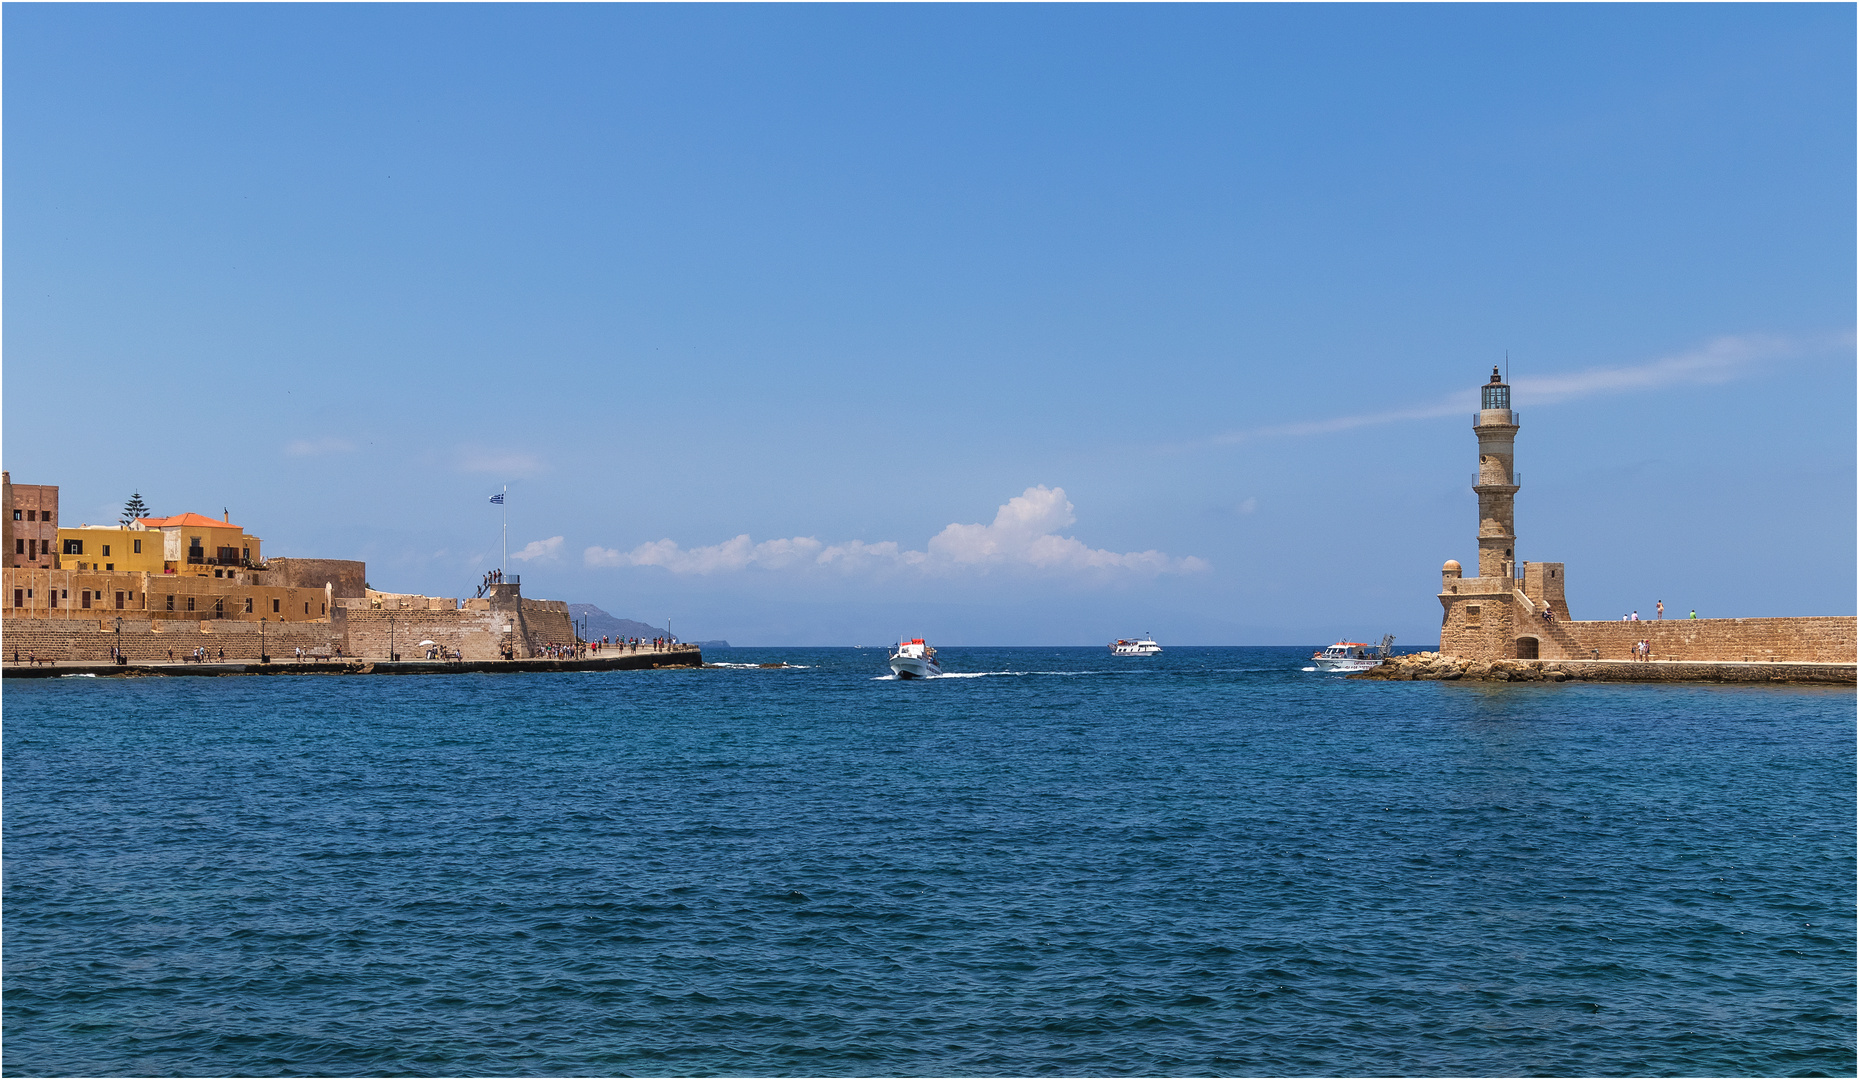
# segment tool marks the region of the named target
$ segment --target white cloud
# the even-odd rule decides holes
[[[1125,553],[1090,548],[1078,539],[1058,535],[1058,530],[1076,522],[1072,507],[1062,488],[1032,487],[1000,506],[992,524],[951,524],[929,540],[925,550],[904,550],[894,541],[871,543],[856,540],[830,545],[810,536],[754,542],[747,533],[720,544],[686,549],[668,539],[640,545],[629,551],[589,546],[583,556],[589,566],[658,566],[678,574],[710,574],[750,569],[789,570],[823,567],[848,572],[903,568],[948,574],[1000,567],[1050,572],[1129,572],[1147,576],[1204,570],[1208,564],[1196,557],[1174,557],[1155,550]]]
[[[348,440],[334,437],[326,437],[318,439],[303,439],[293,440],[285,446],[285,453],[290,456],[302,457],[307,456],[317,456],[353,452],[356,448],[355,444]]]
[[[1240,514],[1252,514],[1258,509],[1258,499],[1255,497],[1248,497],[1235,507]]]
[[[1765,364],[1799,353],[1802,347],[1788,339],[1764,336],[1719,337],[1692,351],[1635,365],[1590,369],[1559,375],[1517,377],[1512,383],[1517,407],[1551,404],[1597,395],[1653,389],[1681,384],[1718,384],[1749,375]],[[1315,435],[1396,422],[1430,419],[1477,411],[1478,391],[1472,387],[1423,404],[1365,414],[1266,426],[1214,437],[1215,444],[1233,444],[1269,438]]]
[[[538,559],[553,560],[558,557],[565,538],[559,535],[544,540],[532,541],[519,551],[510,554],[510,558],[527,562]]]

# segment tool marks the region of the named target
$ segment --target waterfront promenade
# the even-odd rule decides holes
[[[96,661],[6,662],[0,666],[0,678],[44,678],[79,675],[109,677],[272,675],[416,675],[481,673],[634,670],[703,666],[701,650],[697,645],[681,644],[667,648],[610,646],[577,658],[537,658],[506,660],[390,660],[349,656],[337,659],[305,659],[274,657],[269,664],[253,658],[201,662],[134,662],[123,664]]]

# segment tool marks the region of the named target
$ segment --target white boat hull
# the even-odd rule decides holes
[[[1349,658],[1337,659],[1318,658],[1314,660],[1315,668],[1320,671],[1355,672],[1370,670],[1382,662],[1378,659],[1374,660]]]
[[[913,657],[893,657],[890,661],[890,666],[895,674],[900,679],[926,678],[943,674],[940,668],[934,661]]]

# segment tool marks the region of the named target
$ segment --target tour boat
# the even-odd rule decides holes
[[[1392,635],[1386,635],[1379,647],[1367,643],[1341,641],[1312,655],[1317,670],[1350,672],[1363,671],[1376,667],[1391,654]]]
[[[895,653],[889,657],[890,666],[899,679],[924,678],[941,675],[942,671],[936,658],[936,650],[926,644],[923,638],[916,638],[904,642],[900,642]]]
[[[1156,655],[1161,653],[1162,649],[1157,642],[1149,638],[1121,640],[1114,641],[1110,646],[1111,653],[1116,656],[1134,656],[1139,657]]]

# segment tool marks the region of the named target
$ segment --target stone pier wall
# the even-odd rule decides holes
[[[227,660],[255,660],[260,656],[261,636],[259,624],[230,620],[125,620],[121,641],[125,654],[135,662],[166,662],[171,654],[178,660],[202,646],[217,658],[222,649]],[[73,621],[8,618],[0,621],[0,651],[7,662],[34,656],[41,660],[107,661],[118,640],[111,619],[107,630],[98,620]],[[271,624],[263,628],[262,645],[274,658],[291,656],[295,648],[326,649],[347,648],[340,631],[330,622]]]
[[[1686,661],[1854,663],[1859,657],[1859,620],[1851,616],[1690,620],[1545,622],[1539,617],[1519,614],[1511,629],[1518,639],[1534,638],[1538,644],[1538,659],[1632,660],[1634,645],[1643,639],[1651,643],[1653,659]]]
[[[491,660],[500,658],[505,637],[504,627],[511,621],[505,613],[485,609],[469,610],[438,610],[351,608],[345,611],[348,648],[352,655],[369,658],[388,658],[390,647],[407,660],[423,657],[426,650],[417,644],[423,640],[434,640],[448,652],[458,648],[466,660]],[[527,656],[520,634],[515,635],[519,656]]]

